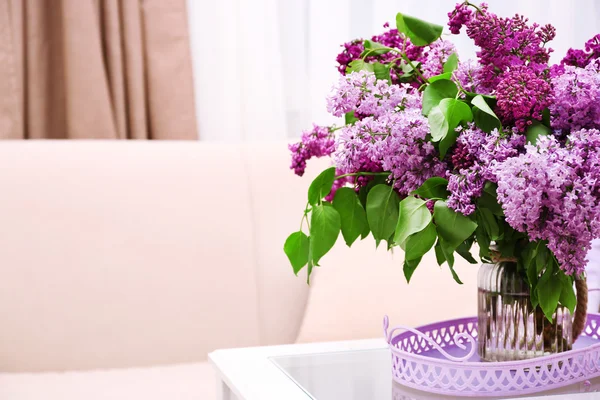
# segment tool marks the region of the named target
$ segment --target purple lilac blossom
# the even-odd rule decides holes
[[[487,10],[487,4],[481,4],[479,10],[468,12],[460,10],[471,6],[465,3],[457,5],[454,12],[449,14],[450,18],[449,24],[454,32],[458,32],[463,25],[467,27],[467,34],[480,49],[477,54],[481,68],[481,86],[491,91],[495,88],[504,73],[515,66],[526,65],[538,72],[547,68],[547,63],[552,50],[545,45],[555,37],[555,29],[550,25],[540,26],[534,23],[530,25],[525,17],[517,15],[511,18],[501,18]]]
[[[516,157],[509,158],[493,167],[498,180],[498,199],[503,208],[507,222],[515,229],[527,233],[530,241],[539,240],[547,240],[549,249],[553,252],[561,268],[568,274],[579,274],[583,272],[586,264],[586,254],[590,247],[591,240],[599,236],[600,196],[600,131],[584,129],[571,134],[565,147],[552,136],[538,138],[536,146],[528,145],[526,153]]]
[[[332,111],[340,114],[340,109],[347,113],[348,108],[338,106],[351,98],[355,110],[367,110],[369,115],[342,129],[337,141],[334,159],[337,168],[347,173],[362,171],[390,171],[390,179],[395,181],[395,187],[399,193],[405,195],[419,187],[424,181],[433,176],[443,176],[446,168],[445,164],[439,160],[439,156],[432,143],[426,140],[429,130],[427,119],[422,115],[420,94],[408,84],[398,85],[390,85],[382,79],[373,84],[371,75],[363,73],[352,73],[348,79],[342,78],[330,101]],[[364,95],[343,97],[345,93],[351,92],[356,85],[365,90]],[[376,100],[364,100],[371,95]]]
[[[579,67],[584,68],[592,61],[600,58],[600,34],[598,34],[586,42],[585,46],[585,50],[577,49],[569,49],[566,55],[561,62],[562,65],[567,65]]]
[[[450,208],[465,215],[470,215],[476,210],[475,202],[481,196],[486,182],[496,182],[496,178],[492,168],[498,163],[517,155],[524,145],[526,138],[522,135],[514,134],[504,137],[496,130],[488,134],[471,124],[468,128],[464,129],[459,128],[460,133],[451,158],[455,171],[447,171],[449,197],[447,203]]]
[[[515,125],[520,131],[524,131],[533,121],[542,119],[542,112],[552,103],[552,89],[550,84],[547,80],[534,70],[526,66],[514,66],[502,76],[496,88],[497,103],[496,112],[504,124],[509,125]]]
[[[441,74],[443,71],[443,65],[451,54],[456,53],[456,48],[452,42],[440,39],[432,43],[425,55],[421,65],[421,71],[425,77],[429,77]]]
[[[407,195],[418,188],[428,179],[435,176],[443,176],[447,168],[445,164],[439,160],[439,155],[432,143],[426,140],[429,130],[428,120],[421,114],[420,109],[409,108],[400,113],[386,115],[383,119],[385,124],[389,127],[389,135],[374,144],[376,157],[381,159],[383,169],[391,172],[390,179],[394,181],[394,186],[401,195]]]
[[[384,80],[377,80],[374,74],[366,71],[359,71],[340,77],[337,85],[333,88],[331,93],[327,100],[327,109],[332,115],[340,117],[349,112],[353,111],[362,117],[369,116],[377,117],[394,111],[395,108],[402,103],[402,107],[418,107],[411,98],[406,96],[408,90],[406,86],[390,85]],[[410,99],[412,103],[407,103]]]
[[[330,156],[335,149],[335,141],[333,133],[329,127],[319,126],[314,124],[312,130],[303,132],[300,142],[287,146],[292,153],[292,162],[291,167],[297,175],[302,176],[306,168],[306,162],[313,157],[319,157]]]
[[[409,39],[406,38],[395,29],[389,29],[383,33],[372,37],[370,41],[392,48],[400,50],[404,49],[404,52],[409,59],[414,61],[421,62],[424,54],[424,47],[416,46],[411,43]],[[364,49],[364,43],[362,39],[358,39],[341,45],[345,49],[337,56],[336,60],[339,64],[337,68],[341,75],[346,75],[347,68],[352,61],[360,59]],[[389,52],[378,55],[370,55],[365,58],[366,62],[371,63],[375,62],[388,63],[394,62],[398,67],[402,62],[397,52]],[[395,69],[392,69],[391,74],[392,83],[399,83],[400,78],[397,74]],[[389,28],[389,24],[385,23],[383,28]]]
[[[464,25],[471,19],[472,15],[472,11],[463,3],[459,3],[455,5],[455,9],[448,13],[449,22],[448,23],[451,33],[455,34],[459,34],[462,27]]]
[[[464,62],[459,62],[457,69],[453,73],[452,79],[460,85],[465,90],[474,93],[490,95],[491,94],[491,90],[483,85],[482,84],[480,73],[481,68],[480,65],[472,60],[468,60]]]
[[[563,66],[564,72],[560,75],[551,78],[554,92],[554,102],[550,105],[551,121],[552,128],[566,132],[579,130],[583,128],[600,128],[600,71],[595,63],[590,63],[584,68],[580,68],[567,65]]]

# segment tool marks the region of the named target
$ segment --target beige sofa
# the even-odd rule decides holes
[[[376,251],[370,238],[347,249],[340,240],[336,249],[323,259],[310,288],[305,283],[304,270],[295,278],[281,249],[286,236],[298,227],[310,179],[327,163],[321,159],[312,164],[305,179],[296,178],[288,168],[289,158],[285,143],[260,143],[249,145],[204,143],[64,141],[2,142],[0,155],[0,400],[76,399],[213,399],[215,385],[212,370],[206,361],[207,353],[218,348],[375,337],[381,336],[382,315],[389,314],[392,322],[416,325],[440,319],[475,314],[475,266],[460,262],[457,271],[466,284],[459,286],[453,282],[449,270],[428,257],[407,286],[402,273],[402,255]]]

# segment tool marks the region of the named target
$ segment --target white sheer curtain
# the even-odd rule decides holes
[[[382,24],[387,21],[393,26],[398,11],[445,25],[448,13],[456,2],[449,0],[286,0],[188,0],[195,85],[196,107],[200,135],[202,140],[255,140],[298,137],[302,129],[310,127],[312,122],[331,123],[335,120],[326,113],[324,98],[337,78],[335,57],[340,50],[340,44],[357,37],[367,38],[382,31]],[[559,32],[552,46],[555,50],[554,61],[558,61],[569,47],[581,47],[586,40],[600,31],[600,4],[595,0],[488,0],[491,10],[499,15],[509,16],[519,12],[539,23],[553,23]],[[474,57],[474,50],[465,34],[451,37],[463,58]]]

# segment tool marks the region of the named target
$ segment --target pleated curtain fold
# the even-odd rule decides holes
[[[186,6],[185,0],[0,0],[0,139],[197,139],[196,122]]]

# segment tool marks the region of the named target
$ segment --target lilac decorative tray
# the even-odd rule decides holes
[[[482,362],[477,354],[477,318],[473,317],[439,322],[414,329],[402,326],[397,326],[389,330],[389,320],[387,316],[383,320],[384,336],[392,353],[392,376],[396,382],[407,387],[432,393],[456,396],[475,397],[517,396],[556,389],[580,382],[584,385],[591,379],[600,376],[600,314],[589,314],[584,331],[575,343],[571,351],[521,361],[499,362]]]

